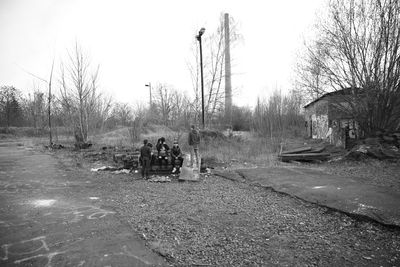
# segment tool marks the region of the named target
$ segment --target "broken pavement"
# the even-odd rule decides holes
[[[343,212],[347,214],[363,218],[368,218],[383,224],[398,227],[400,227],[400,212],[398,205],[400,202],[400,193],[387,187],[382,187],[365,184],[361,178],[351,178],[331,175],[318,170],[308,168],[296,167],[272,167],[270,168],[264,168],[242,169],[237,170],[233,180],[241,181],[238,177],[249,183],[272,189],[278,192],[285,193],[303,200]],[[223,174],[219,173],[218,176],[224,176],[228,178],[233,175],[227,173]]]

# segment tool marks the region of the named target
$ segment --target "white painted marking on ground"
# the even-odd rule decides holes
[[[52,199],[47,199],[45,200],[37,200],[33,201],[32,205],[33,204],[36,207],[46,207],[51,206],[57,201]]]
[[[89,197],[89,199],[94,200],[98,200],[100,198],[98,197]]]
[[[375,207],[367,205],[360,203],[359,204],[359,208],[364,209],[373,208]]]
[[[324,188],[327,186],[315,186],[311,189],[319,189]]]

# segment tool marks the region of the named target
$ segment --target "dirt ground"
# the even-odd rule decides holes
[[[90,176],[96,181],[98,193],[102,197],[98,204],[112,206],[122,220],[128,223],[133,231],[139,234],[151,249],[164,257],[170,265],[179,266],[184,265],[205,266],[210,265],[239,266],[243,265],[312,266],[400,266],[400,229],[393,229],[371,222],[357,220],[340,213],[256,186],[235,182],[211,175],[202,178],[200,182],[192,183],[173,181],[169,183],[153,183],[141,180],[137,174],[114,174],[107,172],[89,173],[89,169],[99,163],[84,160],[83,154],[60,150],[54,154],[62,163],[65,170],[74,169],[79,176]]]

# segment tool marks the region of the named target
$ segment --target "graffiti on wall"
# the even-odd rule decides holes
[[[311,117],[312,125],[312,138],[315,139],[325,139],[328,133],[329,129],[328,119],[328,115],[317,115],[313,114]]]

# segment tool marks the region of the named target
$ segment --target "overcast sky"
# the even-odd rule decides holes
[[[315,0],[294,0],[226,1],[208,0],[196,1],[160,0],[146,1],[52,0],[0,0],[0,85],[12,85],[26,93],[33,91],[34,83],[45,88],[38,80],[27,74],[24,70],[31,72],[40,77],[48,78],[53,56],[55,54],[57,71],[60,62],[77,41],[89,56],[93,65],[100,64],[100,78],[99,82],[101,90],[111,95],[118,101],[133,103],[138,101],[149,102],[148,89],[144,85],[149,82],[153,84],[160,82],[169,84],[178,90],[193,92],[187,62],[192,59],[192,45],[196,34],[201,27],[207,28],[205,34],[215,31],[221,13],[229,13],[239,24],[238,31],[243,35],[243,41],[233,50],[231,56],[235,61],[232,68],[232,85],[235,89],[234,104],[254,106],[257,95],[265,96],[275,88],[289,89],[292,85],[293,67],[296,61],[296,55],[301,48],[304,35],[312,32],[316,14],[323,6],[325,1]]]

